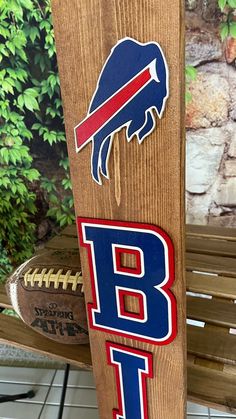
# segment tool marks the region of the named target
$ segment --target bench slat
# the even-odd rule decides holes
[[[72,249],[76,249],[79,253],[78,246],[78,241],[77,237],[67,236],[55,236],[55,237],[46,243],[45,248],[48,249],[63,249],[67,250]]]
[[[235,380],[235,375],[227,374],[223,372],[202,367],[195,365],[188,365],[187,371],[188,383],[188,400],[223,410],[230,413],[236,413],[236,403]]]
[[[222,240],[236,241],[236,228],[219,227],[202,225],[195,225],[187,224],[186,227],[186,235],[189,236],[196,237],[200,237],[208,239],[212,239],[212,237]]]
[[[5,308],[11,309],[12,307],[11,303],[6,293],[5,286],[4,284],[0,284],[0,307]]]
[[[213,299],[213,300],[195,297],[187,296],[187,317],[191,319],[197,320],[211,324],[216,325],[223,327],[230,328],[236,328],[236,304],[233,304],[218,300]]]
[[[74,224],[70,225],[69,225],[64,229],[63,230],[61,234],[66,236],[70,236],[77,237],[77,232],[76,225]]]
[[[187,343],[188,353],[201,357],[231,365],[236,365],[236,335],[229,334],[220,328],[216,328],[212,329],[208,327],[205,328],[188,325],[187,328]]]
[[[187,280],[187,291],[203,294],[211,295],[215,297],[230,299],[236,299],[236,278],[232,277],[215,276],[211,275],[194,273],[188,271],[186,276]]]
[[[195,253],[213,255],[229,257],[231,257],[235,258],[236,256],[236,243],[231,241],[225,241],[216,239],[212,240],[203,238],[200,238],[186,237],[186,245],[187,251],[191,253]]]
[[[214,273],[225,276],[230,276],[232,277],[236,275],[236,258],[223,257],[193,253],[187,252],[186,257],[186,271],[199,271],[203,272]]]
[[[54,342],[31,329],[20,320],[16,318],[2,314],[0,314],[0,342],[6,344],[12,345],[27,350],[42,354],[67,363],[71,363],[85,370],[91,370],[92,366],[90,350],[89,344],[85,345],[70,345]]]

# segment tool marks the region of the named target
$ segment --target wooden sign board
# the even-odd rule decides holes
[[[103,419],[185,419],[186,384],[185,379],[186,371],[184,249],[184,113],[183,90],[184,26],[182,1],[158,0],[141,1],[135,0],[53,0],[53,14],[73,189],[78,227],[93,365],[98,397],[99,417]]]

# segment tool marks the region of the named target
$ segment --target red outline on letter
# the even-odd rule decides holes
[[[141,260],[140,251],[139,251],[135,249],[128,249],[117,246],[115,246],[115,256],[116,268],[117,272],[128,273],[130,273],[136,275],[141,275],[142,271],[141,264]],[[121,257],[122,253],[135,255],[136,259],[136,267],[130,267],[122,266],[121,261]]]
[[[169,236],[160,228],[150,224],[131,222],[126,222],[114,221],[92,218],[77,217],[77,223],[80,245],[87,249],[89,261],[90,274],[91,286],[93,301],[92,303],[87,303],[89,324],[91,328],[96,330],[105,331],[112,334],[137,340],[142,342],[146,342],[160,346],[166,345],[172,342],[177,336],[177,309],[176,298],[170,289],[173,284],[175,278],[174,269],[174,250],[172,242]],[[82,224],[89,224],[100,225],[130,229],[146,230],[148,232],[156,233],[163,238],[168,248],[169,274],[169,278],[166,283],[166,284],[161,287],[169,297],[171,304],[171,321],[172,331],[169,337],[164,340],[155,340],[149,337],[132,334],[126,332],[114,330],[108,327],[104,327],[93,323],[92,310],[98,310],[94,275],[91,245],[84,242]]]
[[[141,372],[142,380],[141,379],[142,385],[142,394],[140,394],[140,401],[143,402],[143,411],[144,415],[142,419],[148,419],[148,408],[146,378],[153,378],[153,354],[148,352],[125,346],[112,342],[106,341],[106,349],[108,364],[114,368],[115,368],[116,383],[117,387],[118,409],[113,409],[113,419],[117,419],[118,415],[121,417],[124,415],[123,408],[121,386],[121,378],[119,373],[119,369],[117,364],[112,362],[111,357],[111,349],[113,348],[123,351],[121,352],[131,353],[139,356],[148,360],[148,372]]]
[[[124,317],[137,319],[144,320],[145,316],[144,311],[144,306],[143,295],[139,292],[129,291],[121,289],[118,289],[119,302],[120,310],[120,315],[124,316]],[[130,312],[126,311],[124,298],[125,296],[129,296],[137,298],[139,303],[139,309],[140,309],[139,313]]]

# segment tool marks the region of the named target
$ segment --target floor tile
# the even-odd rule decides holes
[[[68,388],[66,392],[65,405],[79,406],[88,407],[97,407],[96,392],[94,389]],[[61,391],[62,390],[57,387],[52,387],[49,393],[47,401],[47,404],[59,404],[61,395]]]
[[[10,395],[15,394],[25,393],[29,391],[30,390],[34,390],[35,392],[35,396],[31,399],[29,399],[19,400],[18,403],[27,403],[29,402],[33,404],[34,403],[43,403],[45,399],[47,392],[48,387],[44,386],[38,386],[29,384],[29,385],[18,384],[8,383],[0,383],[0,393],[1,395],[8,394]],[[1,408],[1,404],[0,404],[0,410]]]
[[[65,407],[63,413],[63,419],[99,419],[99,417],[97,409],[75,408],[71,408]],[[40,419],[53,419],[57,417],[58,411],[58,407],[54,406],[45,406]]]
[[[22,403],[11,402],[7,403],[4,403],[0,404],[0,419],[37,419],[41,409],[41,405],[37,405]],[[52,419],[53,417],[49,418]]]
[[[187,410],[188,414],[191,414],[208,415],[208,408],[204,406],[189,402],[187,404]]]
[[[68,387],[72,386],[74,387],[95,388],[94,377],[93,379],[93,374],[92,372],[71,370],[69,376],[68,383]],[[57,372],[53,382],[53,385],[57,385],[62,386],[64,374],[64,370],[62,370],[57,371]]]
[[[208,419],[208,416],[204,415],[205,416],[199,415],[189,415],[188,414],[187,419]]]
[[[4,382],[23,383],[27,384],[30,383],[34,384],[47,385],[51,382],[54,372],[54,370],[41,369],[35,368],[5,367],[1,366],[0,369],[0,382]]]
[[[229,418],[236,418],[236,415],[234,415],[231,413],[226,413],[224,412],[211,409],[210,410],[211,417],[216,418],[226,418],[224,419]]]

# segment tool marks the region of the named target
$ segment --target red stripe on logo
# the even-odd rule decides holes
[[[139,91],[143,89],[145,85],[151,81],[152,77],[151,71],[149,66],[140,73],[129,82],[104,103],[93,112],[86,117],[75,129],[76,135],[76,139],[77,151],[85,145],[98,130],[102,128],[105,124],[135,96]]]

